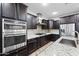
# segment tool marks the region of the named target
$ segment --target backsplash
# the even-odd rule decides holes
[[[54,29],[46,30],[48,29],[44,30],[42,28],[39,32],[37,29],[28,29],[27,32],[28,35],[33,35],[40,32],[45,33],[50,33],[59,34],[59,30],[58,29]]]

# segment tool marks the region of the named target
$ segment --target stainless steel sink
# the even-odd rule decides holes
[[[58,43],[64,44],[70,46],[75,47],[75,42],[73,40],[63,39]]]
[[[36,33],[36,35],[42,35],[46,33],[44,33]]]

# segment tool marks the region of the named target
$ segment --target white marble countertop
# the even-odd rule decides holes
[[[30,55],[31,56],[79,56],[79,47],[76,48],[71,46],[66,45],[59,43],[62,39],[70,39],[68,40],[73,39],[75,38],[73,37],[63,36],[61,37],[54,42],[51,42],[47,44],[43,47],[39,49]]]
[[[46,34],[38,35],[35,34],[27,35],[27,39],[29,39],[27,40],[39,37],[48,35],[53,34],[55,33],[44,33]]]

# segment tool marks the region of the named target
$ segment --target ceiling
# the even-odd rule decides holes
[[[43,16],[47,18],[52,18],[65,16],[77,13],[79,13],[79,3],[49,3],[45,6],[41,4],[43,3],[25,3],[25,5],[27,5],[29,10],[30,10],[34,13],[42,13]],[[52,12],[58,12],[58,14],[54,15],[53,16]]]

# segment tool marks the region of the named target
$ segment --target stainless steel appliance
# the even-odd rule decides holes
[[[75,23],[71,23],[69,24],[60,24],[60,32],[61,36],[75,36],[75,32],[74,34],[75,30]]]
[[[3,18],[2,21],[2,30],[3,28],[2,33],[2,53],[6,53],[13,50],[21,47],[26,45],[27,44],[26,39],[26,31],[27,27],[26,29],[27,26],[25,21],[16,20]]]

